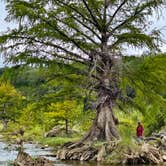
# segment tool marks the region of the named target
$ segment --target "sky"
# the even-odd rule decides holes
[[[17,27],[16,26],[14,22],[12,23],[8,23],[4,21],[6,20],[4,20],[7,15],[7,12],[5,10],[5,5],[3,1],[1,0],[0,1],[0,33],[4,32],[9,28]],[[162,28],[163,30],[162,31],[162,37],[166,42],[166,9],[164,9],[163,14],[163,16],[158,20],[156,16],[155,15],[152,19],[153,22],[154,20],[154,23],[152,27]],[[141,54],[142,50],[134,50],[136,49],[132,50],[130,48],[129,53],[132,54]],[[3,62],[3,59],[1,55],[0,56],[0,67],[6,66],[5,65]],[[166,52],[166,44],[161,47],[162,52]],[[164,30],[163,28],[164,26],[165,28]]]

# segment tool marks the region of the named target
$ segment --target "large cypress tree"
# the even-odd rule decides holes
[[[41,62],[45,63],[51,61],[72,65],[72,62],[85,65],[85,69],[80,72],[86,75],[89,80],[95,81],[94,87],[97,92],[98,103],[96,108],[97,112],[93,125],[91,129],[84,139],[85,140],[91,140],[96,139],[109,141],[113,139],[118,139],[119,135],[116,128],[116,124],[117,120],[114,115],[113,108],[120,93],[119,82],[119,69],[117,64],[123,52],[123,48],[126,48],[126,45],[141,48],[146,48],[156,50],[158,49],[158,41],[160,41],[159,32],[158,30],[149,32],[150,18],[154,13],[154,11],[158,11],[164,6],[164,0],[6,0],[8,13],[7,21],[11,21],[16,20],[18,23],[18,28],[8,31],[0,37],[0,42],[2,46],[2,50],[7,60],[11,61],[13,63],[36,63]]]

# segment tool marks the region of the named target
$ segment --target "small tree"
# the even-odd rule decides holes
[[[79,111],[82,111],[77,109],[77,105],[76,101],[66,100],[65,100],[62,102],[52,103],[49,107],[49,112],[46,114],[50,117],[56,119],[58,119],[58,121],[64,121],[66,134],[68,134],[70,124],[73,124],[71,123],[78,120],[77,118],[81,112]]]
[[[23,98],[22,98],[21,94],[19,94],[15,88],[8,82],[0,82],[0,118],[2,121],[3,125],[3,129],[5,130],[7,129],[7,125],[10,120],[13,121],[14,121],[18,118],[19,112],[19,107],[18,109],[19,104]]]

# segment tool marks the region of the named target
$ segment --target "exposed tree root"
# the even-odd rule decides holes
[[[143,144],[145,145],[142,145],[140,152],[133,152],[130,154],[125,154],[125,158],[122,163],[125,164],[132,164],[130,165],[137,164],[157,164],[164,163],[165,161],[164,156],[161,151],[158,151],[160,150],[148,144]]]
[[[54,165],[51,161],[47,159],[42,157],[37,157],[39,158],[34,159],[28,154],[24,152],[20,151],[17,157],[17,158],[14,163],[14,166],[52,166]]]
[[[98,150],[94,148],[89,145],[78,143],[80,144],[73,144],[69,143],[65,145],[64,144],[63,149],[62,149],[57,152],[57,158],[63,160],[80,160],[85,161],[90,160],[97,154]]]
[[[91,142],[87,144],[79,143],[74,143],[76,144],[69,143],[65,144],[59,151],[58,149],[57,155],[57,159],[66,160],[74,160],[87,161],[91,160],[100,161],[104,160],[104,159],[108,153],[110,153],[116,148],[117,144],[116,142],[103,143],[99,148],[95,147],[92,146],[92,142]]]

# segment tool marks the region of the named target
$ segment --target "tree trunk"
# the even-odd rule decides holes
[[[117,130],[116,125],[118,122],[114,115],[113,108],[116,103],[116,100],[118,96],[120,91],[119,88],[119,72],[117,68],[117,59],[113,56],[108,55],[107,47],[106,45],[104,46],[103,44],[103,50],[104,54],[98,58],[98,66],[100,66],[100,67],[97,71],[98,77],[101,79],[97,88],[98,96],[98,105],[96,109],[97,113],[96,117],[93,123],[93,125],[90,131],[86,137],[85,136],[84,140],[92,140],[96,139],[97,140],[101,140],[110,141],[115,139],[119,139],[120,137]]]
[[[108,82],[110,86],[109,79],[104,79],[104,84],[100,85],[98,95],[98,105],[96,109],[97,109],[97,114],[92,127],[90,131],[84,140],[100,140],[111,141],[117,139],[121,138],[120,137],[117,130],[116,125],[117,123],[118,125],[118,119],[115,118],[113,110],[118,93],[117,87],[112,87],[111,89],[106,85]]]
[[[8,122],[6,119],[2,119],[3,129],[5,132],[7,130],[7,126]]]
[[[102,140],[109,141],[115,140],[120,138],[116,127],[117,121],[117,120],[114,115],[113,111],[112,104],[110,97],[105,93],[103,93],[100,97],[103,102],[98,104],[97,110],[97,114],[95,119],[93,123],[93,125],[90,131],[86,137],[85,136],[84,141]]]
[[[7,129],[8,120],[6,118],[6,104],[4,102],[3,111],[3,117],[2,122],[3,126],[3,130],[6,131]]]
[[[65,119],[65,131],[67,135],[68,133],[68,119]]]

